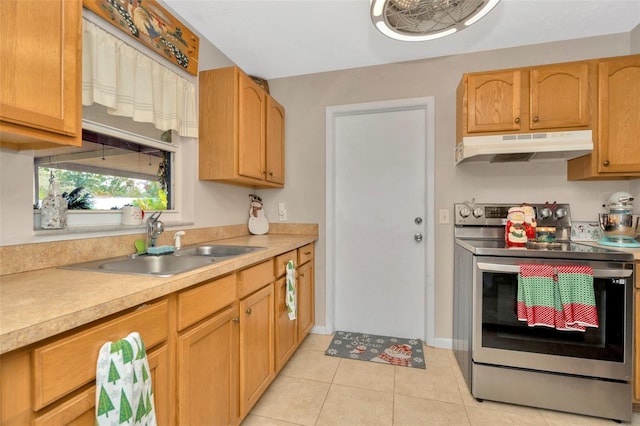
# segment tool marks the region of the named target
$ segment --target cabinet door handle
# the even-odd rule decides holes
[[[233,317],[232,320],[232,322],[236,323],[236,324],[240,322],[240,318],[238,317]]]
[[[303,278],[305,275],[304,273],[300,273],[299,276]]]
[[[248,315],[251,315],[252,311],[252,310],[253,309],[250,308],[246,309],[245,313]]]
[[[516,117],[514,121],[516,124],[520,123],[520,118],[518,117]]]
[[[605,166],[609,166],[610,163],[609,160],[605,160],[604,162],[603,160],[603,165]]]
[[[539,117],[536,116],[536,118],[535,116],[533,120],[536,124],[539,120]]]
[[[269,173],[269,176],[273,176],[273,172],[271,170]]]
[[[308,251],[304,253],[307,257],[308,256],[312,253],[309,251]]]

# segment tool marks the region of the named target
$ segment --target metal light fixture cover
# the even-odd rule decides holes
[[[372,20],[377,29],[385,35],[391,38],[403,41],[422,41],[435,39],[452,34],[471,25],[483,17],[495,7],[499,0],[371,0],[371,14]]]

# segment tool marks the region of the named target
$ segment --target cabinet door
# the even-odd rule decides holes
[[[530,119],[529,128],[534,129],[549,129],[571,127],[587,127],[590,123],[590,85],[589,62],[556,65],[532,69],[530,73]]]
[[[297,320],[292,320],[289,318],[288,311],[286,304],[286,281],[284,277],[276,281],[275,286],[275,311],[276,315],[275,326],[275,366],[276,372],[279,372],[295,351],[297,347],[298,341]]]
[[[267,170],[266,180],[279,184],[284,184],[284,148],[285,138],[284,134],[285,118],[285,112],[284,108],[272,98],[267,95],[266,102],[266,124],[267,128],[266,133],[266,172]]]
[[[272,283],[251,295],[240,301],[240,408],[241,418],[245,417],[269,385],[275,376],[274,367],[274,292]]]
[[[0,5],[0,87],[0,130],[4,141],[17,142],[8,133],[44,141],[76,145],[81,145],[81,101],[80,97],[81,77],[81,14],[82,2],[77,0],[1,0]]]
[[[238,124],[238,173],[243,176],[265,180],[265,95],[261,88],[247,76],[243,73],[239,73],[239,94],[238,105],[239,109]]]
[[[597,171],[601,173],[629,172],[634,173],[640,173],[640,55],[630,56],[599,61],[599,78],[598,107],[599,122],[598,131],[598,140],[594,149],[597,163]]]
[[[314,324],[315,318],[315,313],[314,308],[315,304],[314,299],[314,262],[311,261],[299,267],[297,273],[298,277],[297,281],[298,313],[297,317],[298,325],[298,341],[301,343],[310,331]]]
[[[178,338],[177,363],[178,398],[178,425],[228,425],[237,424],[237,362],[238,326],[236,322],[237,314],[235,307],[231,307],[183,333]]]
[[[521,71],[506,71],[502,72],[479,74],[469,74],[467,84],[467,128],[469,132],[519,131],[521,127],[520,119],[521,107]]]

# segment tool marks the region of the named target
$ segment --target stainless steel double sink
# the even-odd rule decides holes
[[[186,247],[170,254],[154,255],[132,255],[86,262],[62,266],[59,268],[77,270],[140,275],[166,277],[200,268],[217,262],[257,251],[266,249],[266,247],[221,245],[202,245],[200,246]]]

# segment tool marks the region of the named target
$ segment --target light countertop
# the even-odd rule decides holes
[[[595,241],[574,241],[575,243],[598,247],[630,253],[634,254],[635,261],[640,261],[640,248],[628,248],[609,246],[599,244]]]
[[[260,262],[317,240],[317,235],[283,234],[268,234],[237,237],[224,240],[224,244],[261,246],[267,249],[239,256],[191,271],[165,278],[159,277],[80,271],[55,268],[49,268],[7,275],[0,277],[0,353],[5,353],[28,345],[124,310],[131,308],[202,282]]]

